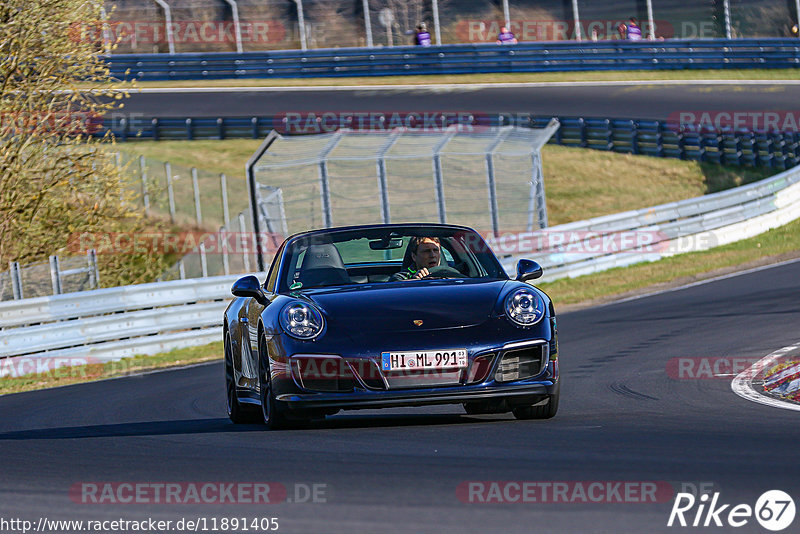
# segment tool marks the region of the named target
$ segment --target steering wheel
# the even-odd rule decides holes
[[[434,279],[457,278],[463,278],[466,276],[459,271],[449,266],[438,266],[430,269],[428,274],[421,279]]]

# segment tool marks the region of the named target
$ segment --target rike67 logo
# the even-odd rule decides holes
[[[734,505],[721,502],[719,491],[711,495],[703,494],[698,497],[690,493],[677,493],[667,524],[668,527],[677,526],[707,527],[712,526],[720,527],[725,526],[736,528],[747,525],[754,518],[764,528],[771,531],[782,531],[791,525],[795,517],[796,510],[794,501],[787,493],[780,490],[770,490],[761,495],[753,506],[744,503]]]

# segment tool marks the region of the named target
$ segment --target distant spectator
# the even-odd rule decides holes
[[[431,46],[432,42],[431,40],[431,36],[427,29],[426,23],[423,22],[417,25],[414,41],[414,44],[420,46]]]
[[[513,44],[517,44],[519,40],[517,40],[512,32],[508,31],[507,27],[503,26],[501,28],[497,38],[497,44],[508,45]]]
[[[642,40],[642,32],[641,28],[638,23],[637,19],[635,17],[631,17],[626,27],[626,39],[628,40],[635,41]]]
[[[627,27],[625,23],[623,22],[618,25],[617,30],[619,35],[619,39],[623,40],[626,39],[627,33]]]

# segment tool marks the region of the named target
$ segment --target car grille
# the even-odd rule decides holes
[[[505,351],[495,373],[495,379],[499,382],[507,382],[526,379],[539,375],[543,369],[543,365],[546,359],[546,344],[542,343],[537,345]]]

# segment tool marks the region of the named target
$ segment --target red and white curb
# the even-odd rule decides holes
[[[745,399],[753,402],[770,406],[789,410],[800,411],[800,405],[793,403],[779,400],[765,395],[756,391],[752,386],[751,381],[759,372],[769,368],[781,357],[796,350],[800,349],[800,342],[796,344],[781,348],[766,356],[754,364],[748,369],[738,374],[733,380],[731,384],[731,388],[736,394]]]

